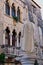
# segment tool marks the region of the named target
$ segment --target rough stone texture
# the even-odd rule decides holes
[[[21,11],[20,14],[21,14],[20,19],[21,17],[21,22],[16,23],[12,18],[11,14],[11,10],[10,12],[10,16],[5,13],[5,1],[7,0],[0,0],[0,45],[5,44],[6,44],[5,41],[5,31],[6,27],[9,27],[10,31],[10,34],[12,34],[13,29],[15,29],[17,33],[17,37],[18,37],[18,33],[21,31],[22,34],[21,39],[20,46],[21,44],[21,49],[28,52],[28,53],[31,52],[29,53],[34,52],[35,52],[35,51],[36,49],[34,48],[39,48],[37,46],[38,44],[40,48],[40,45],[42,42],[42,34],[38,33],[40,32],[39,29],[38,24],[37,26],[38,22],[37,19],[37,15],[36,15],[32,12],[32,13],[33,17],[33,19],[34,23],[29,21],[28,10],[28,4],[26,5],[22,2],[18,0],[9,0],[10,10],[12,6],[12,4],[13,2],[16,8],[16,17],[17,15],[17,7],[19,6]],[[30,0],[29,1],[29,2],[28,1],[28,0],[27,1],[27,2],[30,3],[30,6],[31,12],[32,10],[31,2],[32,4],[32,5],[36,6],[37,9],[36,14],[39,12],[40,12],[40,8],[34,3]],[[18,42],[17,40],[17,44],[20,44]],[[12,40],[9,41],[12,43]],[[36,47],[35,45],[36,42]],[[40,44],[39,43],[40,40]],[[42,49],[41,47],[40,49]],[[24,1],[25,3],[25,0]],[[42,31],[41,30],[41,32],[42,32]],[[40,37],[40,38],[39,39],[39,37]],[[42,52],[41,51],[41,53],[42,53]],[[35,54],[36,54],[37,53],[35,53]],[[33,53],[33,55],[34,55],[34,54]]]

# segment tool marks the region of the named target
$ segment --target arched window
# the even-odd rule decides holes
[[[18,6],[17,13],[18,21],[20,21],[20,10]]]
[[[16,14],[14,3],[12,5],[12,16],[15,16]]]
[[[9,33],[10,33],[9,27],[8,27],[4,30],[6,31],[5,36],[5,41],[6,45],[8,45],[9,47],[10,43],[10,37]]]
[[[8,0],[6,0],[5,7],[6,14],[10,15],[10,8]]]
[[[15,28],[12,33],[13,33],[12,38],[12,45],[15,46],[16,46],[16,42],[17,40],[16,36],[17,34],[15,30]]]

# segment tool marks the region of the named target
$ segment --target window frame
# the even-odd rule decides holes
[[[7,0],[5,4],[5,10],[6,14],[10,15],[10,8],[8,0]]]
[[[18,7],[17,10],[17,14],[18,20],[20,23],[20,8]]]
[[[13,2],[11,10],[11,14],[12,16],[16,16],[16,10],[14,4]]]

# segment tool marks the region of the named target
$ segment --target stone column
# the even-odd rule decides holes
[[[5,45],[5,29],[3,32],[3,45]]]
[[[5,6],[5,2],[4,5],[4,14],[6,14]]]
[[[19,47],[18,36],[17,34],[17,47]]]

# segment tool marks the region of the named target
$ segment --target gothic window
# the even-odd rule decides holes
[[[12,5],[12,16],[15,16],[16,14],[14,3]]]
[[[16,36],[17,34],[15,30],[15,28],[12,33],[13,33],[12,38],[12,46],[16,46],[16,42],[17,40]]]
[[[10,8],[8,0],[6,0],[5,7],[6,14],[10,15]]]
[[[8,45],[9,47],[10,43],[10,37],[9,33],[10,33],[9,27],[7,27],[5,31],[6,31],[5,36],[5,41],[6,45]]]
[[[29,18],[30,21],[33,22],[33,16],[31,12],[28,12]]]
[[[28,11],[32,12],[32,6],[29,2],[28,9]]]
[[[20,21],[20,10],[18,6],[17,13],[18,21]]]
[[[35,13],[36,15],[36,8],[33,4],[32,6],[34,15]]]

